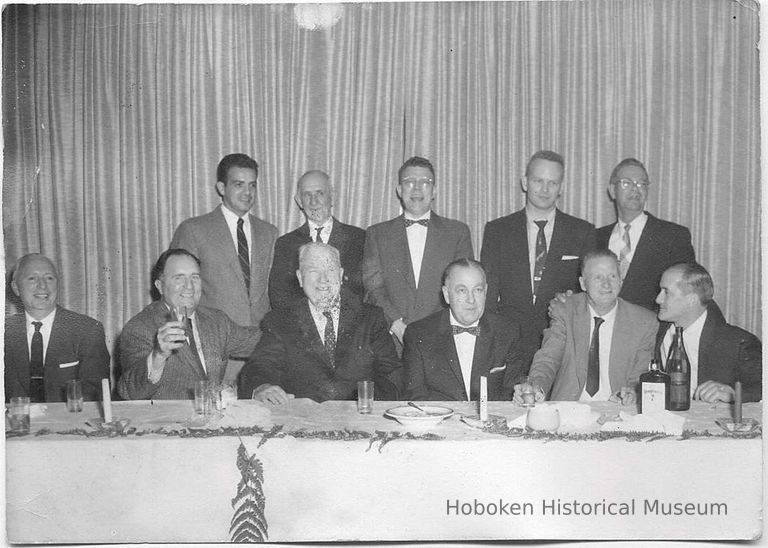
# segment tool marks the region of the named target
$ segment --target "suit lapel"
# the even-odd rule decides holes
[[[428,275],[431,275],[433,270],[438,267],[440,260],[442,243],[440,237],[443,226],[441,218],[432,211],[428,226],[419,278],[419,287],[423,287],[424,283],[423,278]]]
[[[656,259],[654,255],[655,242],[657,227],[656,219],[651,215],[647,213],[648,218],[638,241],[633,244],[635,250],[625,278],[630,276],[631,274],[640,275],[639,269],[644,265],[653,264]]]
[[[333,218],[333,222],[331,234],[328,243],[334,247],[339,250],[340,253],[343,257],[347,242],[347,238],[345,233],[342,229],[341,224],[337,219]]]
[[[466,400],[467,396],[460,365],[450,324],[449,313],[446,309],[443,313],[438,330],[437,342],[439,347],[436,350],[438,354],[442,355],[444,362],[447,362],[451,371],[454,375],[457,388],[456,394],[460,397]]]
[[[542,275],[542,279],[538,287],[536,307],[546,306],[550,303],[544,303],[538,298],[540,294],[551,294],[550,287],[552,284],[552,280],[557,271],[565,251],[569,248],[570,238],[570,227],[566,226],[567,222],[559,210],[556,209],[554,227],[553,232],[547,255],[545,270]]]
[[[309,308],[309,303],[307,299],[302,299],[294,310],[304,346],[310,353],[314,354],[329,368],[331,368],[331,363],[328,357]],[[340,326],[338,331],[340,334]]]
[[[590,334],[592,319],[589,313],[589,308],[585,297],[578,305],[572,320],[573,322],[572,328],[574,333],[575,370],[580,393],[586,382],[588,355],[589,357]]]
[[[196,378],[214,380],[218,380],[217,372],[211,370],[212,365],[217,361],[212,357],[206,356],[205,350],[217,347],[211,337],[212,331],[208,317],[198,309],[195,314],[196,325],[198,333],[195,342],[198,354],[202,354],[206,362],[207,372],[203,367],[200,357],[193,352],[190,345],[186,344],[178,350],[184,357],[184,361],[188,363],[191,368],[195,372]]]
[[[609,359],[609,376],[612,392],[621,388],[626,377],[625,372],[630,365],[628,359],[628,350],[632,348],[632,324],[630,320],[625,317],[627,310],[622,301],[618,300],[616,305],[617,309],[614,322]]]
[[[392,241],[395,252],[395,256],[400,258],[400,272],[404,277],[411,292],[414,297],[416,293],[416,285],[406,231],[404,223],[404,216],[402,215],[394,219],[395,223],[394,229],[392,232]]]
[[[224,261],[230,268],[239,273],[242,279],[242,273],[238,256],[236,252],[230,231],[223,213],[221,209],[223,205],[215,210],[216,214],[210,237],[211,241],[219,242],[218,248]],[[252,225],[252,233],[253,231],[253,223]],[[252,249],[250,251],[252,255]]]
[[[304,238],[305,242],[311,242],[312,240],[310,233],[308,222],[304,221],[306,222],[297,229],[298,234]],[[333,231],[332,236],[333,238]]]
[[[533,294],[531,284],[530,265],[528,241],[527,230],[527,218],[524,210],[521,210],[520,215],[515,215],[510,218],[510,233],[507,242],[508,251],[506,252],[506,256],[520,257],[518,264],[514,271],[518,273],[517,279],[511,282],[519,288],[522,288],[521,292],[524,296],[527,303],[532,307],[533,305]]]
[[[8,319],[8,324],[14,324],[5,326],[7,331],[14,334],[10,347],[11,355],[5,357],[6,363],[11,358],[13,365],[13,369],[18,378],[18,383],[24,390],[24,394],[28,394],[29,388],[29,347],[27,341],[27,331],[26,316],[23,312]]]
[[[479,398],[479,377],[488,374],[493,342],[493,331],[490,322],[483,316],[480,321],[480,333],[476,340],[473,356],[470,384],[470,390],[469,399]],[[491,396],[489,387],[489,397]]]
[[[700,384],[702,378],[711,378],[714,376],[708,372],[710,362],[708,358],[712,352],[711,347],[715,341],[717,321],[712,311],[707,309],[707,317],[703,326],[699,341],[698,363],[697,366],[698,373],[697,377]]]

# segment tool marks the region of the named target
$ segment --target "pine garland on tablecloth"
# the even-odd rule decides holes
[[[230,542],[241,543],[265,542],[268,538],[267,530],[268,528],[265,515],[265,498],[263,490],[263,467],[261,461],[254,455],[249,456],[241,439],[237,452],[237,467],[242,475],[237,487],[237,493],[231,502],[234,512],[230,529]]]

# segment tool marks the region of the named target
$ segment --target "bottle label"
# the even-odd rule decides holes
[[[665,410],[665,401],[666,397],[665,390],[665,384],[657,382],[642,382],[641,386],[642,414]]]
[[[688,374],[684,372],[673,372],[669,374],[670,376],[670,382],[673,384],[688,384],[689,380]]]

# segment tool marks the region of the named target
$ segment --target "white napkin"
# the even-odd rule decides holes
[[[682,435],[685,418],[663,409],[662,411],[633,415],[621,410],[619,415],[621,420],[607,422],[601,427],[601,431],[612,431],[629,432],[633,431],[646,432],[658,432],[670,435]]]
[[[560,431],[567,431],[588,429],[595,426],[597,420],[600,416],[599,412],[593,411],[589,404],[575,402],[559,402],[551,404],[559,411],[560,419]]]

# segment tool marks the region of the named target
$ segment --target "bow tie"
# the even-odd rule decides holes
[[[465,332],[473,336],[479,336],[480,332],[480,326],[464,327],[456,325],[452,325],[452,331],[453,335],[457,335]]]
[[[423,219],[415,220],[404,218],[405,226],[407,228],[411,226],[411,225],[418,224],[422,226],[427,227],[429,223],[429,219]]]

